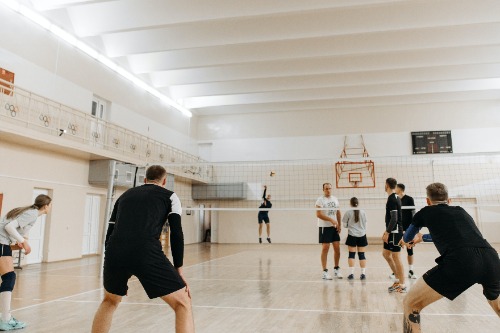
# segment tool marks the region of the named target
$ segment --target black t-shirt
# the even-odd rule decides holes
[[[390,212],[394,210],[397,210],[397,223],[394,227],[392,231],[398,230],[399,232],[403,232],[402,225],[401,199],[398,197],[396,193],[392,193],[388,198],[386,205],[386,211],[385,218],[386,228],[388,227],[391,220],[391,216]]]
[[[414,209],[402,209],[402,218],[403,230],[406,230],[412,222],[413,214]],[[411,196],[405,195],[401,198],[401,205],[404,206],[415,206],[414,200]]]
[[[181,215],[181,208],[179,199],[175,193],[157,185],[151,184],[146,184],[141,186],[129,189],[119,197],[114,206],[110,221],[115,222],[115,225],[106,247],[106,255],[109,257],[123,257],[132,256],[136,258],[142,254],[146,253],[161,251],[160,234],[169,214],[174,213]]]
[[[440,204],[425,207],[415,214],[412,224],[417,228],[426,227],[428,228],[433,241],[440,254],[442,255],[455,249],[468,247],[485,248],[491,248],[491,246],[483,237],[476,225],[473,219],[462,207],[456,206],[450,206],[446,204]]]

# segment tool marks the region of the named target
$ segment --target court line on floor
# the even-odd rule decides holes
[[[403,315],[403,312],[394,312],[372,311],[363,311],[341,310],[310,309],[277,308],[253,307],[222,306],[200,305],[192,305],[193,308],[207,309],[234,310],[268,311],[285,312],[297,312],[320,313],[334,313],[360,315]],[[456,316],[479,317],[488,317],[497,318],[496,314],[483,314],[461,313],[424,313],[425,316]],[[166,303],[123,302],[119,305],[132,305],[164,307],[168,307]],[[58,300],[58,302],[83,303],[97,303],[101,301],[90,301],[68,300]]]

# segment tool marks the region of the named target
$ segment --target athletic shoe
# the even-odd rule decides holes
[[[366,275],[365,274],[361,274],[360,277],[361,280],[365,280],[366,279]]]
[[[331,280],[333,279],[331,275],[327,272],[329,271],[323,271],[322,279],[323,278],[325,280]]]
[[[268,237],[267,239],[268,243],[271,243],[271,239]]]
[[[405,286],[403,287],[402,285],[398,285],[396,289],[393,291],[396,293],[407,293],[407,287]]]
[[[353,280],[354,279],[354,275],[353,274],[349,274],[347,278],[349,280]]]
[[[262,243],[262,238],[259,238],[259,243]]]
[[[398,282],[394,282],[392,286],[388,288],[388,292],[391,293],[395,291],[399,286],[399,283]]]
[[[342,279],[343,277],[342,272],[341,274],[340,268],[338,269],[334,269],[334,276],[339,279]]]
[[[17,320],[13,317],[11,317],[11,319],[7,322],[2,321],[4,320],[0,320],[0,331],[7,331],[19,329],[26,327],[26,323]]]
[[[417,275],[416,276],[412,270],[409,270],[408,277],[411,279],[416,279],[418,278]]]

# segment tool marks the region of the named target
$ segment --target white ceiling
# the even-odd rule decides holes
[[[229,114],[379,106],[437,102],[500,99],[500,0],[494,0],[276,0],[192,0],[188,1],[170,0],[26,0],[35,9],[133,72],[198,115]]]

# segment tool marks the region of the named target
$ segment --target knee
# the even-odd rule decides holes
[[[102,302],[108,307],[117,308],[121,301],[121,297],[110,297],[106,295],[105,296]]]
[[[328,253],[329,249],[329,244],[322,244],[322,253]]]
[[[0,285],[0,292],[12,292],[14,288],[16,279],[16,272],[12,271],[1,275],[1,277],[2,281]]]
[[[360,260],[366,260],[365,253],[366,252],[358,252],[359,261]]]
[[[391,256],[390,252],[384,251],[382,254],[385,259],[388,260],[392,257]]]
[[[188,297],[188,293],[183,290],[182,291],[182,292],[177,295],[173,301],[171,305],[171,306],[175,312],[180,311],[184,311],[191,308],[191,300],[189,296]]]

